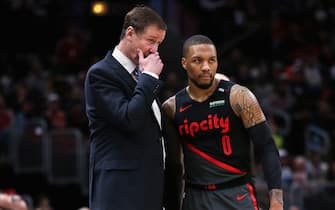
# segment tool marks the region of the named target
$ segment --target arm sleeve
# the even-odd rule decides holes
[[[156,79],[148,74],[143,74],[134,89],[126,82],[119,77],[114,75],[106,74],[107,69],[93,68],[87,73],[87,77],[85,81],[85,90],[86,112],[89,118],[96,122],[102,119],[121,130],[133,132],[138,132],[146,120],[152,116],[152,104],[155,98],[158,94],[162,84],[161,80]]]
[[[255,149],[260,156],[264,173],[265,180],[267,183],[269,190],[274,189],[281,189],[281,164],[279,156],[279,153],[272,137],[272,133],[266,121],[261,123],[256,125],[252,127],[248,128],[248,132],[254,144]]]

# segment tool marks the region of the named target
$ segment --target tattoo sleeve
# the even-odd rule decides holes
[[[234,111],[242,120],[245,127],[248,128],[253,126],[261,122],[265,121],[265,117],[263,112],[256,98],[252,92],[247,88],[239,85],[234,85],[231,90],[231,93],[230,98],[232,107]]]

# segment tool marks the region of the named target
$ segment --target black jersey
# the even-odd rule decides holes
[[[245,177],[250,177],[250,140],[241,120],[234,112],[231,107],[229,98],[231,88],[235,83],[222,80],[212,95],[205,102],[198,102],[191,99],[187,93],[185,88],[176,94],[176,106],[175,121],[183,147],[186,181],[197,184],[210,184],[230,182]]]

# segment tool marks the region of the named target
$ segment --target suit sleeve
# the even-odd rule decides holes
[[[91,119],[97,119],[95,120],[104,119],[100,122],[106,121],[121,129],[121,130],[126,129],[129,131],[135,131],[140,129],[142,124],[148,117],[152,116],[152,111],[151,107],[154,99],[159,91],[161,84],[159,80],[146,74],[142,74],[134,90],[126,82],[125,84],[124,78],[120,78],[112,74],[107,74],[105,70],[95,68],[90,70],[86,78],[85,84],[86,106],[87,112]]]

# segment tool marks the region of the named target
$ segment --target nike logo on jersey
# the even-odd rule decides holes
[[[192,106],[192,104],[190,104],[184,107],[180,107],[179,112],[183,112]]]
[[[236,200],[239,201],[243,200],[247,195],[247,193],[244,193],[244,194],[236,196]]]
[[[209,108],[218,107],[219,106],[223,106],[225,104],[225,100],[217,100],[219,101],[214,101],[209,103]]]

